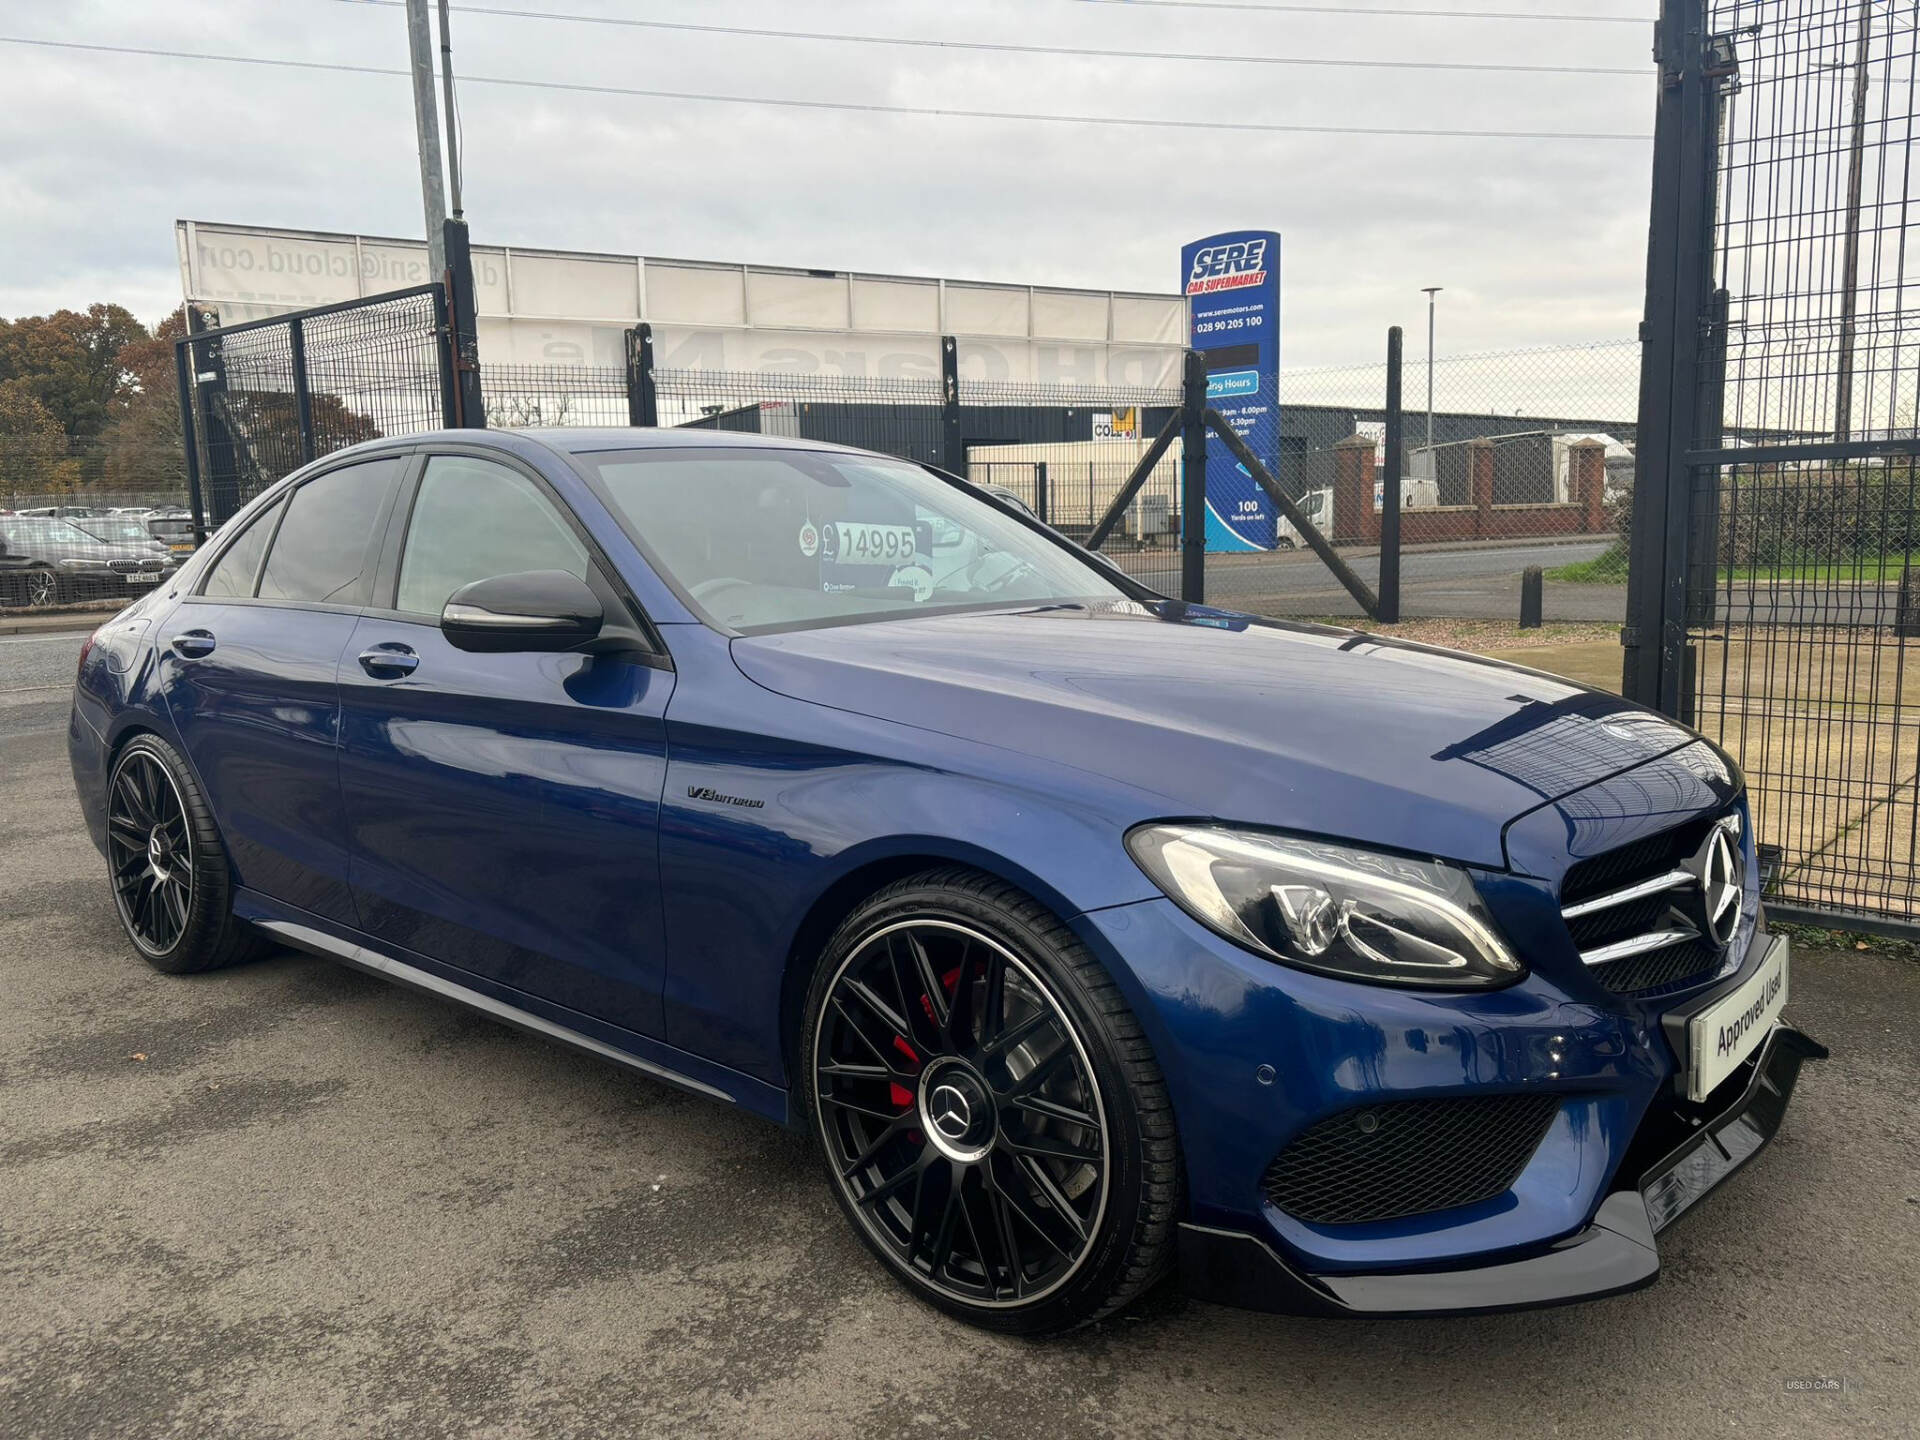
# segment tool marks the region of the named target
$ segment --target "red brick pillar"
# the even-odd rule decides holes
[[[1375,446],[1371,438],[1355,435],[1335,443],[1334,451],[1333,540],[1345,542],[1370,542],[1378,539],[1378,518],[1374,506]]]
[[[1598,533],[1607,530],[1605,506],[1605,445],[1600,441],[1587,440],[1572,443],[1569,447],[1569,479],[1568,498],[1580,506],[1580,526],[1584,533]]]
[[[1494,486],[1494,442],[1484,437],[1468,442],[1468,470],[1472,502],[1476,508],[1474,532],[1476,537],[1483,537],[1491,533]]]

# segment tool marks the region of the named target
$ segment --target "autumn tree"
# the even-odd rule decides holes
[[[35,496],[71,489],[79,479],[79,464],[69,456],[67,439],[57,419],[22,380],[0,380],[0,505],[21,496]]]
[[[111,422],[131,378],[124,357],[129,347],[152,339],[145,327],[123,306],[97,302],[83,313],[70,310],[0,322],[0,382],[19,381],[56,421],[68,437],[85,438],[97,435]]]

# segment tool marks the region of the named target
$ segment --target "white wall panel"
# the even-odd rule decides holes
[[[1035,290],[1032,299],[1032,333],[1036,339],[1054,339],[1104,343],[1108,336],[1109,297],[1102,293],[1075,292],[1056,290]]]
[[[1177,384],[1186,323],[1184,301],[1178,296],[1126,295],[878,275],[852,277],[680,261],[479,248],[473,250],[482,355],[489,364],[621,366],[625,326],[636,318],[654,323],[656,361],[662,368],[884,377],[938,376],[943,290],[946,332],[958,336],[962,377],[978,381],[1162,387]],[[177,241],[188,298],[215,305],[228,322],[251,319],[425,282],[425,247],[417,242],[179,222]]]
[[[796,328],[843,331],[851,327],[846,278],[840,275],[822,276],[750,269],[746,273],[747,320],[755,328]]]

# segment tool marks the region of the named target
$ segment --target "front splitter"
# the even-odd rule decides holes
[[[1183,1223],[1178,1240],[1182,1287],[1198,1298],[1243,1308],[1282,1313],[1329,1316],[1465,1314],[1541,1307],[1601,1298],[1649,1286],[1660,1274],[1656,1235],[1758,1153],[1779,1130],[1803,1061],[1827,1058],[1828,1050],[1801,1032],[1782,1024],[1767,1038],[1741,1094],[1645,1171],[1637,1187],[1608,1194],[1588,1227],[1532,1256],[1483,1266],[1431,1271],[1321,1275],[1299,1271],[1259,1236]]]

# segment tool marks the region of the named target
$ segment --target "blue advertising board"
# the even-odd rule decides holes
[[[1281,236],[1269,231],[1234,231],[1211,236],[1182,247],[1183,289],[1189,300],[1190,344],[1206,358],[1208,403],[1241,436],[1272,473],[1278,472],[1279,281]],[[1209,445],[1206,484],[1206,549],[1210,552],[1264,550],[1275,547],[1276,519],[1271,500],[1222,444]]]

